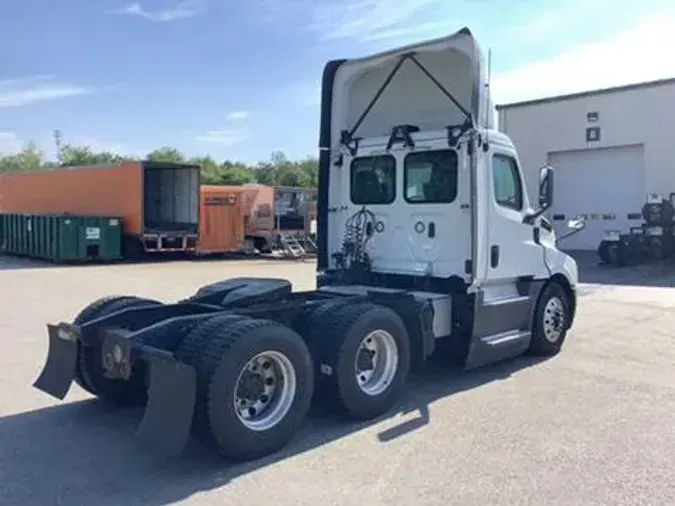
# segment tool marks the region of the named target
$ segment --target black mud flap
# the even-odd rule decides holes
[[[42,371],[39,376],[33,384],[34,387],[61,400],[64,399],[69,390],[76,373],[78,350],[79,328],[73,325],[62,323],[57,325],[48,324],[49,346],[47,359]]]
[[[189,438],[196,397],[196,372],[194,368],[186,364],[164,357],[148,357],[149,377],[148,399],[144,416],[137,431],[137,436],[141,442],[155,452],[170,456],[179,455],[183,450]]]

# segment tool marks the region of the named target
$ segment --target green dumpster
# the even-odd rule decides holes
[[[115,260],[121,258],[121,222],[119,218],[109,217],[58,215],[6,214],[2,217],[3,243],[5,253],[58,262],[84,262],[96,260]]]

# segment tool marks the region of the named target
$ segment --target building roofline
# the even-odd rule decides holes
[[[497,111],[519,107],[542,104],[561,101],[577,99],[592,96],[640,89],[666,85],[675,84],[675,78],[669,78],[606,88],[585,91],[542,98],[505,104],[500,104],[495,106]]]

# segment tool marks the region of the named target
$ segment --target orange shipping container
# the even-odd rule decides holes
[[[199,187],[200,171],[199,166],[153,162],[129,162],[117,165],[83,166],[4,174],[0,175],[0,212],[9,213],[71,214],[84,215],[118,216],[122,219],[126,252],[141,247],[147,251],[195,250],[199,228]]]
[[[243,205],[242,196],[243,192],[241,187],[234,187],[203,185],[201,189],[201,212],[199,240],[197,246],[197,254],[227,253],[236,252],[243,250],[245,241]]]
[[[275,192],[273,187],[257,184],[234,186],[217,186],[222,192],[235,192],[239,197],[240,205],[240,211],[243,219],[244,233],[245,237],[250,243],[247,247],[252,246],[260,250],[264,250],[275,231],[274,212],[274,200]]]

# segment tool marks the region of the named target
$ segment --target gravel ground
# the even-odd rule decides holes
[[[314,413],[288,450],[259,462],[233,466],[213,458],[194,442],[180,459],[164,460],[143,451],[132,436],[142,414],[136,411],[112,411],[74,386],[65,402],[58,403],[30,386],[39,372],[46,353],[45,322],[71,318],[93,298],[112,293],[130,293],[168,300],[179,299],[212,280],[241,275],[289,277],[297,288],[313,288],[313,262],[211,261],[87,267],[46,267],[0,257],[0,336],[4,345],[0,360],[0,505],[116,506],[181,504],[200,505],[253,504],[305,505],[406,504],[442,505],[619,505],[675,505],[675,423],[675,348],[672,343],[675,330],[675,265],[618,271],[598,268],[591,259],[579,259],[587,284],[582,287],[578,318],[563,352],[553,359],[538,362],[523,358],[465,373],[451,369],[439,359],[414,378],[399,410],[377,422],[353,425]]]

